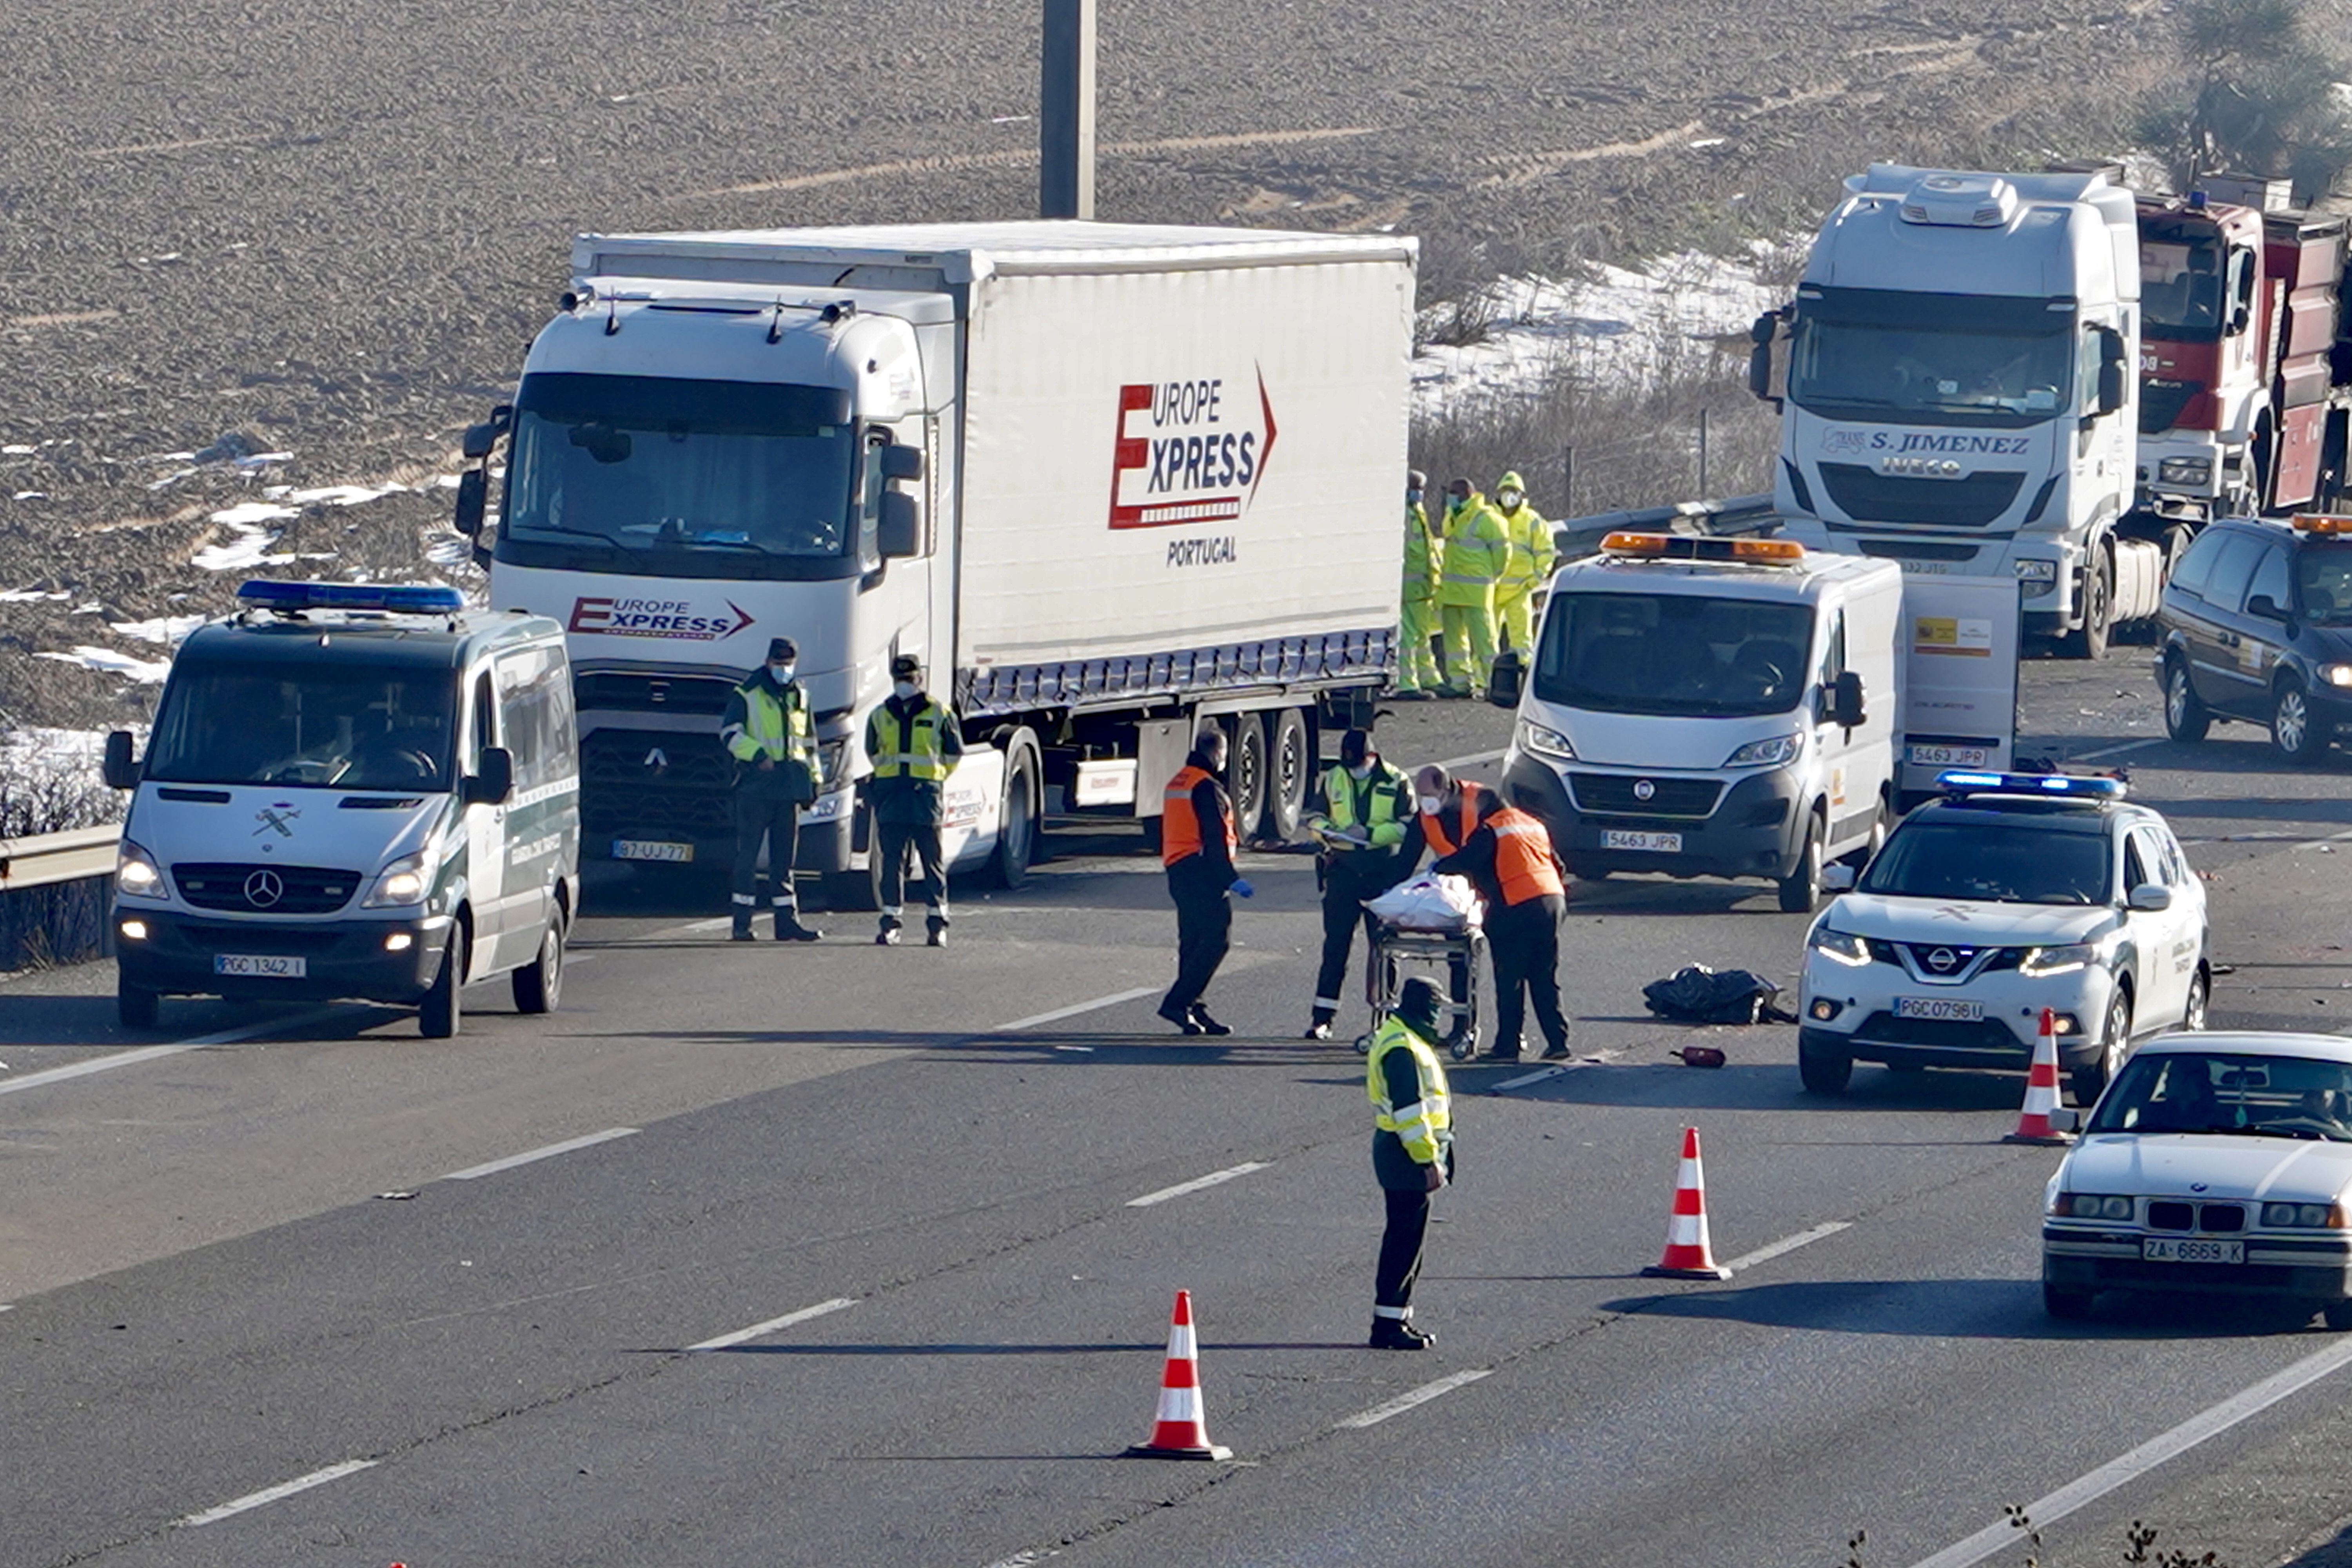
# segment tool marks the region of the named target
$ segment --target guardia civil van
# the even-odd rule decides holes
[[[107,782],[133,793],[115,873],[119,1014],[126,1027],[153,1027],[163,995],[205,994],[233,998],[358,998],[418,1007],[425,1037],[455,1036],[464,985],[507,973],[521,1012],[551,1012],[559,999],[567,926],[579,907],[578,770],[572,679],[561,626],[522,612],[470,612],[452,587],[250,582],[239,590],[242,611],[195,630],[175,655],[146,754],[135,759],[130,733],[108,737]]]

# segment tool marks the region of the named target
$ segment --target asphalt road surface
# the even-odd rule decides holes
[[[1837,1564],[1858,1529],[1871,1567],[2023,1561],[2005,1505],[2037,1515],[2044,1565],[2117,1562],[2134,1520],[2232,1563],[2347,1562],[2349,1338],[2264,1313],[2176,1301],[2105,1302],[2092,1323],[2055,1326],[2039,1306],[2037,1202],[2056,1152],[2006,1145],[2020,1079],[1863,1068],[1842,1100],[1799,1093],[1790,1027],[1686,1031],[1643,1016],[1640,985],[1691,960],[1793,978],[1803,925],[1759,888],[1630,878],[1577,886],[1562,968],[1580,1059],[1565,1069],[1459,1068],[1462,1180],[1442,1195],[1419,1300],[1432,1354],[1363,1350],[1378,1219],[1359,1058],[1303,1041],[1317,929],[1309,861],[1264,856],[1213,1004],[1240,1034],[1181,1043],[1150,1014],[1170,971],[1171,920],[1157,869],[1112,834],[1063,829],[1055,858],[1019,893],[962,896],[950,949],[874,949],[863,917],[822,917],[825,944],[730,946],[703,885],[649,881],[599,889],[559,1015],[530,1020],[482,986],[460,1039],[425,1042],[393,1011],[169,1004],[158,1035],[121,1035],[103,964],[23,978],[0,990],[0,1568],[853,1563]],[[2217,1025],[2331,1029],[2352,1005],[2345,942],[2352,757],[2292,772],[2242,726],[2193,748],[2165,742],[2142,648],[2027,668],[2028,743],[2131,766],[2213,881]],[[1118,1458],[1150,1430],[1173,1292],[1193,1293],[1215,1465]],[[1641,1279],[1660,1249],[1682,1126],[1703,1129],[1719,1285]],[[1382,734],[1400,763],[1492,754],[1507,721],[1482,705],[1401,708]],[[1695,1038],[1724,1047],[1731,1065],[1697,1072],[1664,1054]]]

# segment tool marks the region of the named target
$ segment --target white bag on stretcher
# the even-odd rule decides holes
[[[1461,876],[1422,873],[1367,901],[1365,908],[1382,922],[1400,929],[1445,931],[1465,930],[1481,923],[1480,903],[1469,881]]]

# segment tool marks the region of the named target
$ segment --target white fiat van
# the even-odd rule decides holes
[[[468,612],[452,587],[254,582],[239,589],[244,611],[194,631],[175,655],[146,755],[134,760],[128,732],[108,737],[107,782],[134,794],[121,844],[115,890],[119,1014],[126,1027],[153,1027],[163,994],[371,1000],[418,1006],[425,1036],[456,1035],[463,985],[507,973],[522,1012],[551,1012],[559,1001],[566,930],[578,907],[578,770],[572,681],[561,626],[520,612]]]

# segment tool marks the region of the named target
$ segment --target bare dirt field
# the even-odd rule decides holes
[[[267,551],[332,563],[302,570],[402,572],[445,516],[457,430],[507,392],[524,347],[560,290],[574,231],[1027,216],[1034,205],[1035,0],[682,0],[667,7],[479,6],[438,0],[5,1],[9,48],[0,62],[0,721],[85,725],[138,712],[142,688],[30,654],[94,645],[159,657],[115,625],[219,608],[238,573],[193,564],[201,550],[278,535]],[[1427,0],[1187,0],[1102,7],[1100,216],[1401,231],[1424,237],[1424,292],[1445,296],[1499,274],[1788,232],[1825,207],[1839,178],[1874,156],[1960,163],[2109,150],[2161,63],[2148,0],[1657,0],[1640,7],[1549,0],[1466,6]],[[209,520],[273,485],[295,488],[258,536]],[[394,481],[426,488],[349,506],[304,489]]]

